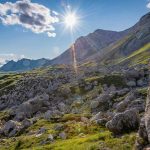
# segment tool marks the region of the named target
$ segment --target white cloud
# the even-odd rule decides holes
[[[148,4],[147,3],[147,8],[150,8],[150,0]]]
[[[0,66],[4,65],[6,63],[11,60],[12,60],[16,61],[21,59],[25,57],[24,55],[19,55],[11,53],[12,54],[0,54]]]
[[[49,37],[55,37],[56,35],[56,33],[53,33],[49,32],[47,33]]]
[[[52,11],[48,8],[42,5],[37,3],[33,3],[29,0],[19,0],[14,3],[10,2],[3,3],[5,4],[0,3],[0,22],[1,22],[5,25],[20,25],[27,29],[28,29],[35,33],[48,33],[46,34],[50,37],[54,37],[56,36],[55,29],[53,25],[55,23],[59,21],[58,17],[58,13],[54,11]]]

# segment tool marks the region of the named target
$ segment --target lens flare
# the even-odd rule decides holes
[[[77,66],[76,53],[74,43],[71,47],[72,54],[73,60],[73,65],[75,73],[77,74],[78,70],[77,71]]]
[[[69,8],[66,12],[63,17],[63,24],[65,25],[66,29],[68,29],[70,32],[71,38],[71,42],[74,42],[74,34],[73,36],[75,29],[76,31],[76,28],[79,24],[80,19],[76,13],[75,9],[74,11]],[[72,56],[73,67],[76,74],[77,74],[78,71],[77,66],[76,52],[74,44],[70,47],[70,48]]]

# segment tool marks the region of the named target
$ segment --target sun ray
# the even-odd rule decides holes
[[[75,49],[75,45],[73,44],[71,47],[72,54],[73,60],[73,64],[74,70],[76,74],[78,73],[77,64],[76,53]]]

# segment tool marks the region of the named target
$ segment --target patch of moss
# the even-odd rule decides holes
[[[148,63],[150,59],[150,43],[145,44],[144,46],[130,54],[128,57],[123,57],[115,61],[117,62],[114,64],[119,64],[123,63],[128,62],[129,65],[132,66],[139,64],[148,64]]]
[[[126,85],[124,79],[124,77],[122,75],[118,74],[111,74],[113,75],[98,76],[87,78],[86,77],[85,82],[91,82],[98,81],[98,83],[102,84],[100,85],[107,84],[108,86],[113,85],[117,87],[125,87]]]
[[[0,77],[0,95],[5,94],[3,93],[11,90],[12,90],[20,79],[21,79],[22,75],[23,74],[19,74],[15,73],[17,74],[13,73],[14,74],[11,73],[9,74],[4,74],[3,76],[3,73]]]
[[[138,89],[138,91],[145,99],[147,97],[148,89],[149,88],[146,87]]]
[[[0,120],[4,120],[7,121],[10,117],[9,110],[4,110],[6,111],[0,111]]]
[[[36,131],[40,128],[43,127],[47,129],[50,129],[55,125],[49,121],[48,121],[44,119],[41,119],[39,120],[34,124],[27,129],[26,132],[32,131]]]
[[[72,121],[74,120],[75,121],[81,121],[81,117],[85,117],[89,118],[92,116],[89,114],[66,114],[62,117],[61,121],[63,122]]]
[[[16,139],[12,138],[6,139],[4,142],[0,141],[1,150],[4,150],[9,148],[11,150],[17,150],[21,149],[26,150],[30,149],[39,150],[51,150],[49,149],[58,150],[93,150],[104,149],[108,148],[114,150],[132,150],[134,147],[134,145],[136,137],[136,133],[127,134],[117,138],[113,137],[111,132],[110,132],[105,128],[99,126],[95,124],[85,124],[79,120],[72,120],[72,118],[79,117],[81,117],[81,115],[69,115],[69,114],[64,117],[66,122],[61,122],[64,123],[64,130],[68,136],[69,137],[65,140],[59,139],[61,138],[56,138],[54,142],[50,142],[43,144],[42,144],[47,138],[49,134],[53,134],[52,130],[55,124],[50,123],[50,122],[43,119],[37,121],[35,124],[28,128],[27,132],[15,138]],[[38,137],[35,136],[35,134],[27,134],[31,131],[37,131],[40,127],[44,127],[48,129],[45,133]]]

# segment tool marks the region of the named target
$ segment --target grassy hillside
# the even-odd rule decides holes
[[[135,51],[128,56],[129,57],[124,57],[116,61],[118,62],[115,64],[129,63],[129,65],[144,64],[148,64],[148,63],[150,59],[150,43],[149,43],[145,45],[141,48]]]
[[[7,150],[9,147],[9,150],[20,150],[18,149],[28,150],[32,145],[32,149],[37,150],[44,150],[42,149],[49,150],[51,149],[56,150],[91,150],[102,149],[123,150],[131,150],[134,146],[134,145],[136,138],[136,133],[127,134],[117,138],[113,137],[112,133],[108,131],[105,127],[101,127],[97,125],[93,124],[86,125],[81,122],[80,121],[81,116],[83,116],[83,114],[78,116],[73,114],[68,116],[66,120],[62,122],[58,122],[65,125],[65,129],[68,135],[67,139],[63,140],[58,138],[56,141],[52,142],[47,141],[47,144],[42,144],[49,134],[57,134],[55,130],[54,131],[54,126],[58,124],[59,123],[52,123],[45,120],[39,120],[33,125],[29,128],[21,135],[17,137],[13,138],[5,139],[1,141],[0,140],[1,150]],[[43,126],[47,128],[47,130],[44,134],[37,136],[34,134],[39,128]],[[78,118],[78,121],[74,121],[71,119],[76,119],[74,118]]]

